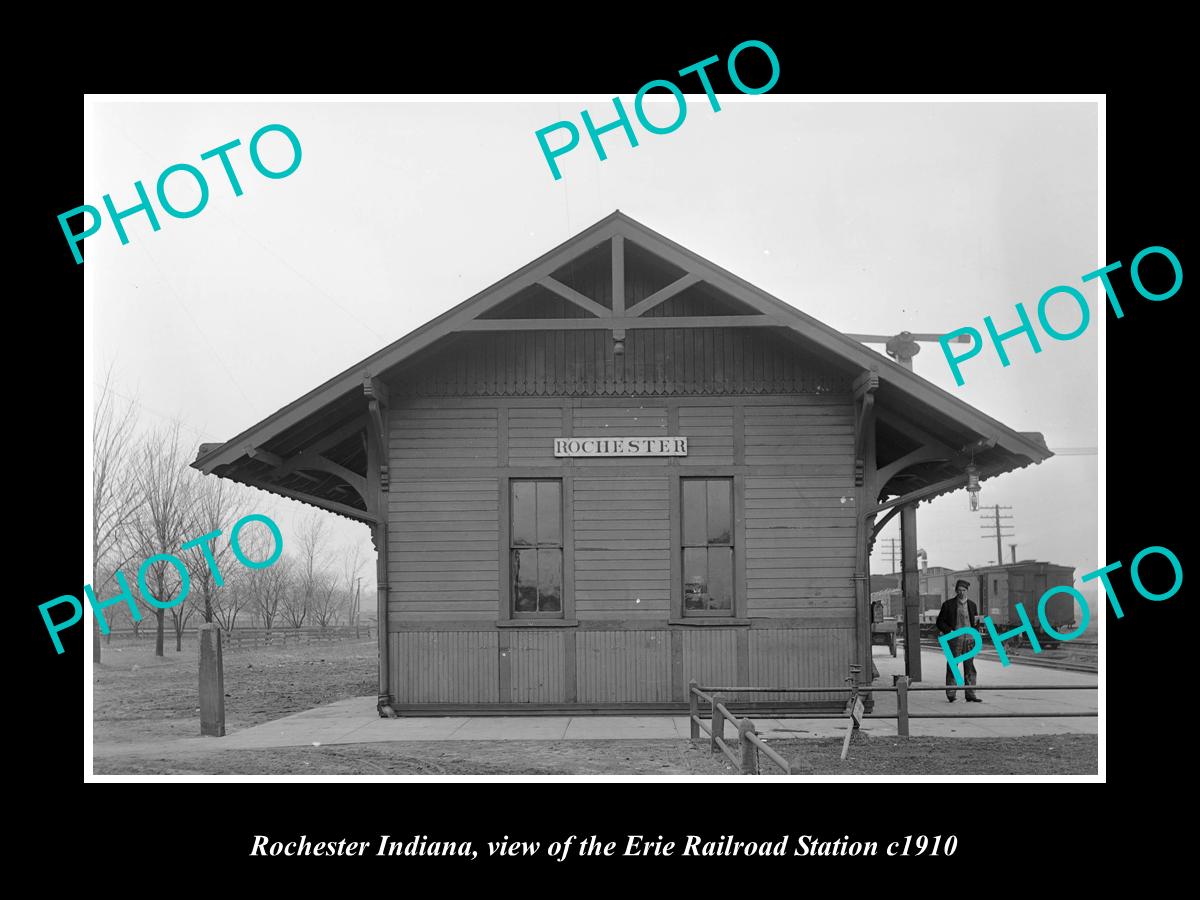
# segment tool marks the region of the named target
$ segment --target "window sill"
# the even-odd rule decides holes
[[[562,628],[575,627],[579,624],[577,620],[555,619],[544,619],[531,618],[527,619],[497,620],[496,625],[501,628],[523,628],[527,627],[538,628]]]
[[[670,618],[667,624],[674,625],[697,626],[747,626],[751,624],[751,619],[745,618],[708,616],[699,617]]]

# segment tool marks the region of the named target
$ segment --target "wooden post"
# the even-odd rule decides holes
[[[225,715],[223,681],[223,667],[221,641],[221,632],[218,626],[212,623],[206,623],[199,627],[200,650],[199,665],[199,701],[201,724],[201,734],[220,737],[225,735]]]
[[[759,774],[758,747],[748,739],[748,733],[756,733],[756,729],[749,718],[743,718],[738,721],[738,734],[741,753],[740,771],[742,775]]]
[[[724,740],[724,717],[717,704],[721,698],[719,694],[712,694],[712,710],[710,722],[711,729],[710,752],[715,753],[721,749],[718,743],[718,739]]]
[[[698,716],[698,699],[695,692],[698,686],[696,681],[693,678],[688,685],[689,709],[690,738],[693,742],[698,739],[700,735],[700,731],[699,726],[696,720]]]
[[[901,508],[901,533],[902,584],[905,636],[905,675],[914,682],[922,681],[920,629],[920,589],[917,556],[916,503],[911,503]]]
[[[898,734],[905,737],[909,736],[909,718],[907,686],[910,680],[905,676],[897,676],[896,680],[898,712]]]

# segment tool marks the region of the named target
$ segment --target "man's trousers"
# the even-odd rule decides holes
[[[965,694],[968,700],[975,699],[976,692],[970,689],[977,683],[976,669],[972,657],[962,661],[965,686]],[[949,646],[953,656],[960,656],[967,652],[973,644],[968,642],[968,635],[962,635],[951,640]],[[951,700],[955,699],[957,683],[954,670],[947,661],[946,672],[947,698]]]

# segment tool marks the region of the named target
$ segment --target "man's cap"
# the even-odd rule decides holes
[[[955,586],[956,590],[961,587],[968,589],[970,588],[970,584],[967,580],[959,579]]]

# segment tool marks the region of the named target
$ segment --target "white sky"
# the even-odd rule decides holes
[[[143,213],[124,220],[132,243],[122,247],[109,220],[85,245],[95,370],[114,364],[118,391],[140,399],[146,425],[178,414],[193,440],[225,440],[617,209],[843,332],[948,331],[993,316],[1001,331],[1018,325],[1013,304],[1022,300],[1035,323],[1037,300],[1052,285],[1072,285],[1089,297],[1093,322],[1081,338],[1061,344],[1040,334],[1044,352],[1034,355],[1025,337],[1006,343],[1013,365],[1004,369],[990,348],[964,365],[965,387],[957,388],[937,344],[925,344],[915,362],[917,373],[1016,430],[1042,431],[1050,447],[1097,447],[1097,281],[1083,287],[1079,277],[1110,261],[1097,258],[1097,113],[1095,103],[801,103],[775,97],[721,96],[717,114],[702,94],[688,97],[688,117],[675,133],[658,136],[637,128],[640,145],[631,149],[620,130],[603,136],[609,159],[599,162],[583,131],[580,147],[558,159],[564,178],[553,180],[533,133],[544,126],[589,110],[598,125],[611,120],[612,102],[94,102],[87,104],[85,202],[100,207],[107,192],[119,211],[137,203],[132,183],[140,178],[151,196],[159,173],[173,163],[188,162],[207,174],[209,206],[191,219],[172,219],[157,208],[162,230],[153,233]],[[1064,456],[985,483],[981,503],[1011,505],[1018,555],[1074,566],[1078,576],[1097,567],[1097,456]],[[963,491],[918,508],[918,535],[932,565],[985,564],[996,555]],[[296,173],[276,181],[258,175],[247,156],[250,135],[269,122],[287,124],[300,139],[304,157]],[[217,160],[200,161],[199,154],[236,138],[243,144],[230,154],[245,193],[235,199]],[[277,514],[286,539],[309,508],[260,493],[262,511]],[[266,165],[281,170],[291,159],[286,138],[272,133],[260,145]],[[366,527],[329,516],[337,541],[371,547]],[[198,196],[184,174],[168,181],[172,203],[187,210]],[[898,517],[877,543],[872,571],[890,572],[889,537],[899,537]],[[1079,321],[1060,297],[1050,319],[1065,332]],[[669,101],[650,120],[669,123],[675,101]]]

